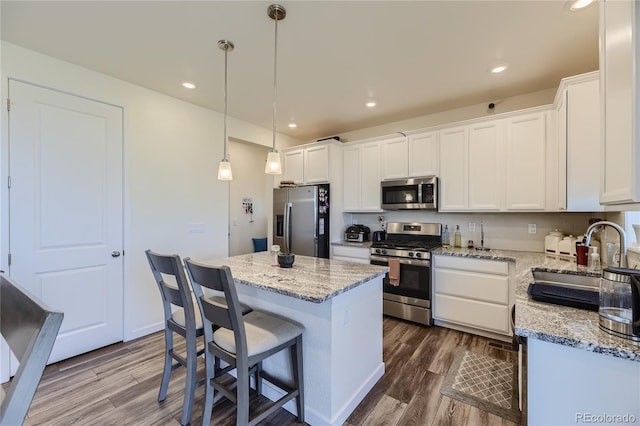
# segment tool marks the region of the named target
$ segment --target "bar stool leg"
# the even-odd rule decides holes
[[[168,388],[168,386],[172,369],[172,359],[170,354],[173,349],[173,339],[172,332],[169,328],[165,328],[165,360],[163,374],[160,388],[159,392],[158,401],[161,402],[165,400]]]

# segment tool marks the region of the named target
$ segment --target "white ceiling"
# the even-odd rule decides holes
[[[282,1],[288,16],[278,24],[278,131],[305,141],[441,111],[556,87],[561,78],[598,69],[598,4],[570,13],[566,1],[474,1]],[[267,14],[268,1],[1,1],[1,37],[5,40],[222,113],[224,109],[224,52],[217,47],[217,40],[229,39],[237,46],[229,55],[229,115],[270,129],[272,125],[274,24]],[[510,67],[503,75],[489,75],[488,68],[505,61]],[[182,80],[193,81],[198,87],[191,92],[181,87]],[[366,109],[364,103],[370,96],[379,103],[375,109]],[[297,121],[298,129],[286,128],[289,119]]]

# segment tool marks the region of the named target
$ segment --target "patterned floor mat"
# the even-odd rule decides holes
[[[467,351],[457,353],[442,386],[441,393],[445,395],[499,416],[517,424],[521,424],[521,416],[518,405],[518,390],[516,368],[513,363],[501,360]]]

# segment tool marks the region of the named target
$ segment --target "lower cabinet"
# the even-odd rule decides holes
[[[433,317],[436,325],[441,325],[480,335],[506,340],[512,335],[509,314],[514,301],[515,267],[512,262],[442,255],[434,255],[432,261],[433,272],[432,291],[432,303]]]
[[[341,260],[365,264],[369,264],[369,247],[355,246],[332,245],[332,260]]]

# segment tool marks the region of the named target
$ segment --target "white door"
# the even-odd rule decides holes
[[[123,143],[122,108],[17,81],[10,79],[9,94],[11,105],[9,116],[9,172],[10,178],[9,215],[10,276],[54,309],[64,311],[64,320],[49,361],[54,362],[120,341],[123,337],[123,256],[118,254],[123,251],[122,157]]]

